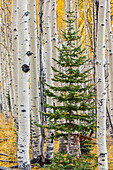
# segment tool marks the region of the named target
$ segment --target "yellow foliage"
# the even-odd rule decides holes
[[[56,2],[57,6],[56,5],[57,18],[57,22],[58,34],[59,38],[61,36],[61,32],[63,24],[63,12],[64,4],[64,0],[57,0]]]

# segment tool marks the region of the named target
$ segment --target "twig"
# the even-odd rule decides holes
[[[11,166],[7,168],[13,168],[11,169],[15,168],[18,168],[18,165],[13,165],[15,166]]]
[[[17,161],[13,161],[7,160],[0,160],[2,162],[6,162],[13,163],[17,163]]]
[[[0,154],[0,155],[4,156],[9,157],[9,155],[1,153]]]
[[[113,131],[113,127],[111,119],[110,114],[106,105],[106,109],[108,116],[110,124],[110,125]]]
[[[5,45],[0,42],[0,45],[4,46],[5,50],[6,49],[8,53],[10,53],[8,49]]]

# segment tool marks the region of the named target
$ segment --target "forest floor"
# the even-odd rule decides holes
[[[11,115],[10,118],[9,123],[4,120],[4,115],[0,113],[0,170],[2,166],[6,168],[6,170],[11,170],[10,168],[7,168],[11,166],[17,165],[16,148],[16,130],[13,126],[13,121]],[[113,170],[113,141],[110,141],[110,139],[108,135],[107,137],[107,142],[108,158],[109,166],[109,170]],[[58,143],[56,140],[54,143],[54,151],[55,153],[58,149]],[[94,151],[92,152],[97,154],[97,148],[96,144],[93,145],[95,145],[93,150]],[[38,169],[36,165],[32,165],[32,166],[31,170],[35,170]],[[32,154],[31,145],[30,148],[30,159],[32,159]],[[95,138],[93,143],[97,143]],[[12,170],[18,170],[16,168]]]

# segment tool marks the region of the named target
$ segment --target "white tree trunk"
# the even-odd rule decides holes
[[[18,36],[17,25],[18,21],[17,23],[18,19],[17,19],[18,17],[17,0],[13,0],[12,3],[12,60],[13,64],[12,68],[13,72],[13,76],[14,90],[14,105],[15,109],[14,118],[15,120],[13,121],[17,122],[18,116]]]
[[[52,58],[58,59],[58,50],[54,47],[57,46],[58,46],[58,42],[57,31],[57,23],[56,8],[56,0],[51,0],[51,34],[52,48]],[[53,59],[52,61],[52,65],[56,70],[57,68],[57,66],[55,61]],[[54,76],[54,73],[53,74]],[[56,83],[55,84],[56,86]]]
[[[2,78],[2,92],[3,106],[3,110],[6,122],[7,121],[9,121],[9,115],[7,101],[7,96],[6,91],[7,93],[6,84],[6,76],[5,71],[6,61],[5,63],[6,59],[5,55],[6,53],[6,49],[8,50],[5,43],[5,37],[6,39],[5,30],[5,5],[4,7],[5,3],[4,0],[2,0],[2,13],[1,17],[2,17],[1,23],[2,21],[1,32],[2,37],[1,38],[2,45],[1,49],[2,47],[1,54],[2,52],[1,60],[2,64],[1,66],[2,72],[2,76],[1,74]]]
[[[106,1],[104,0],[99,0],[99,8],[98,21],[98,25],[97,42],[97,59],[96,64],[97,82],[97,140],[98,156],[98,160],[99,170],[105,169],[106,170],[108,169],[107,155],[106,142],[106,96],[105,79],[104,70],[105,52],[105,27],[106,9]]]
[[[78,30],[78,0],[75,0],[75,32],[79,31]],[[75,45],[78,46],[79,44],[78,45],[78,40],[76,40]],[[78,37],[78,32],[77,35]]]
[[[27,4],[27,0],[18,0],[18,32],[19,44],[18,61],[19,59],[18,71],[19,75],[18,80],[19,81],[18,84],[18,119],[19,126],[18,141],[18,164],[19,170],[29,170],[31,169],[30,164],[29,155],[29,151],[30,133],[30,122],[29,103],[29,93],[28,80],[29,62],[29,57],[30,55],[29,50],[28,31],[28,17]]]
[[[45,0],[44,3],[44,25],[43,29],[44,33],[44,53],[45,65],[46,81],[49,84],[53,83],[51,82],[52,72],[51,68],[52,60],[52,55],[51,40],[51,35],[50,20],[50,13],[51,1],[49,0]],[[54,134],[53,130],[47,130],[47,134],[46,147],[46,157],[48,158],[52,158],[53,156],[53,140],[51,139],[47,139]],[[47,98],[47,102],[50,106],[52,103],[52,99],[48,97]],[[47,123],[48,125],[48,120]]]
[[[108,57],[107,55],[108,59],[108,65],[109,79],[108,78],[109,82],[109,92],[110,108],[110,113],[112,125],[113,125],[113,77],[112,79],[113,73],[113,49],[112,34],[111,20],[110,9],[110,0],[107,0],[107,4],[106,19],[106,34],[108,42]],[[113,130],[111,127],[110,132],[110,136],[112,140],[113,137]]]
[[[30,102],[31,116],[32,122],[31,126],[32,134],[32,158],[37,158],[37,156],[41,154],[40,151],[41,135],[41,131],[39,126],[38,128],[35,124],[37,123],[40,124],[40,120],[39,105],[39,89],[38,85],[39,85],[38,81],[39,77],[39,68],[37,68],[37,59],[39,63],[39,56],[37,56],[36,39],[37,35],[36,26],[36,11],[35,0],[28,0],[28,4],[29,20],[28,24],[29,28],[29,30],[28,28],[30,38],[29,43],[29,47],[31,53],[33,53],[29,56],[30,60]]]
[[[5,13],[7,17],[6,16],[5,21],[6,29],[5,27],[6,41],[6,45],[8,49],[7,53],[5,54],[7,55],[6,58],[6,62],[8,66],[6,67],[7,71],[8,81],[8,88],[7,88],[9,91],[10,97],[9,95],[10,99],[11,109],[11,113],[13,117],[13,121],[15,118],[14,119],[15,115],[14,100],[14,89],[13,84],[14,86],[13,82],[12,67],[12,63],[11,48],[11,29],[10,25],[8,28],[8,24],[12,23],[11,22],[11,16],[9,11],[8,13],[6,3],[5,5]],[[9,6],[9,10],[10,12],[10,4]]]

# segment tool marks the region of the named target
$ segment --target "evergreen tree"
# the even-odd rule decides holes
[[[57,82],[62,85],[56,87],[49,84],[45,83],[45,87],[44,91],[47,96],[53,99],[53,105],[45,104],[46,108],[50,108],[48,113],[43,113],[47,118],[49,122],[49,126],[42,126],[49,129],[54,129],[54,135],[50,138],[55,138],[64,137],[65,141],[67,141],[67,146],[69,142],[69,135],[73,135],[73,133],[78,134],[79,138],[82,136],[81,151],[87,151],[87,154],[89,154],[90,148],[91,146],[88,140],[91,132],[94,128],[95,124],[95,116],[93,110],[95,109],[94,100],[93,84],[89,83],[92,81],[88,77],[89,72],[92,68],[83,71],[82,67],[89,61],[84,54],[85,49],[81,50],[81,45],[75,48],[75,41],[81,38],[75,35],[78,33],[74,31],[73,25],[75,21],[73,18],[73,12],[68,12],[70,17],[66,20],[67,26],[67,31],[62,31],[62,35],[65,42],[65,44],[62,44],[62,48],[55,47],[59,50],[59,55],[58,60],[54,58],[53,59],[59,67],[58,71],[52,66],[52,70],[56,73],[52,79],[52,81]],[[76,164],[79,159],[76,155],[76,149],[73,157],[68,153],[65,158],[62,153],[57,153],[55,157],[54,157],[50,166],[51,168],[55,166],[59,169],[65,168],[77,169],[82,166],[87,169],[92,166],[86,160],[86,164],[83,160],[83,157],[80,158],[80,163]],[[55,105],[56,101],[62,103],[62,105]],[[61,162],[61,164],[58,166],[58,162]],[[64,120],[63,122],[62,124],[62,120]],[[84,154],[85,160],[86,158]]]

